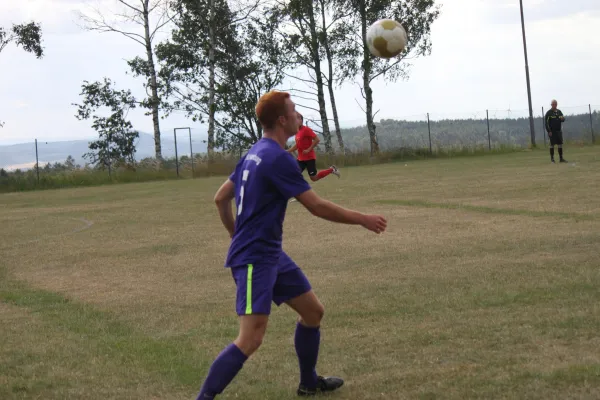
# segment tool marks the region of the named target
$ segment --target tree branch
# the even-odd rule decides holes
[[[297,92],[314,95],[315,97],[317,94],[317,92],[306,91],[304,90],[292,88],[288,88],[290,89],[281,89],[284,91],[290,91]]]
[[[369,78],[369,82],[371,82],[375,79],[383,74],[384,74],[392,68],[404,60],[403,58],[400,58],[390,65],[386,67],[376,74]]]
[[[366,112],[365,110],[359,102],[355,99],[356,102],[359,107],[364,112],[362,113]]]
[[[299,107],[301,107],[307,109],[314,110],[312,111],[320,112],[320,110],[316,108],[308,106],[298,103],[295,104]]]
[[[143,10],[141,10],[131,5],[125,1],[123,0],[117,0],[118,2],[135,11],[141,14],[143,14]]]
[[[286,72],[284,72],[284,75],[289,76],[287,77],[293,78],[306,83],[314,84],[317,83],[313,80],[309,80],[292,75],[291,75]]]

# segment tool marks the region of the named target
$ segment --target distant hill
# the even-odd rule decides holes
[[[437,149],[457,147],[488,147],[488,128],[486,119],[443,119],[430,122],[432,149]],[[381,150],[388,150],[402,148],[429,148],[429,131],[427,121],[402,121],[387,119],[376,123],[376,132]],[[528,118],[490,119],[489,130],[489,140],[492,147],[496,147],[505,145],[527,147],[530,143],[530,131]],[[567,119],[563,127],[565,140],[590,143],[592,138],[592,133],[589,114],[567,115]],[[352,151],[361,151],[368,150],[370,146],[368,132],[366,126],[351,128],[341,130],[346,148]],[[538,117],[534,119],[537,145],[543,145],[546,134],[543,127],[543,120]],[[592,117],[597,139],[600,129],[600,113],[594,112]],[[338,144],[334,136],[332,142]]]
[[[63,162],[70,155],[75,159],[77,164],[83,165],[87,162],[82,156],[89,151],[89,140],[74,140],[70,141],[42,142],[38,140],[38,154],[40,166],[50,163]],[[0,146],[0,168],[11,169],[23,169],[32,168],[36,163],[35,142]],[[136,147],[136,159],[140,160],[144,158],[154,156],[154,140],[153,135],[141,132]],[[175,151],[174,140],[172,134],[163,134],[161,138],[163,157],[175,157]],[[177,146],[179,155],[189,155],[190,151],[189,137],[182,131],[178,136]],[[192,138],[192,146],[194,153],[205,153],[207,148],[203,138]]]
[[[442,148],[488,146],[488,136],[487,119],[445,119],[430,121],[431,143],[434,150]],[[429,148],[429,131],[427,121],[410,121],[386,119],[376,123],[378,141],[382,150],[402,148]],[[509,118],[505,119],[490,119],[490,143],[493,148],[504,145],[515,146],[528,146],[530,142],[529,121],[525,118]],[[56,142],[38,142],[40,165],[57,162],[63,162],[70,154],[80,166],[86,164],[82,156],[89,151],[87,140]],[[33,142],[8,146],[0,146],[0,169],[31,168],[35,163],[35,147]],[[567,120],[563,127],[566,141],[591,142],[590,114],[578,115],[567,115]],[[370,148],[367,129],[365,125],[341,130],[346,148],[351,151],[366,151]],[[154,156],[154,142],[152,134],[141,133],[137,145],[136,160]],[[175,147],[172,133],[162,135],[163,156],[167,158],[175,157]],[[182,131],[178,136],[178,155],[190,155],[189,137]],[[192,140],[194,154],[206,153],[205,136],[198,136]],[[545,137],[542,118],[535,118],[536,140],[539,145],[543,145]],[[598,136],[600,129],[600,113],[594,111],[592,118]],[[337,140],[333,134],[332,141],[337,148]]]

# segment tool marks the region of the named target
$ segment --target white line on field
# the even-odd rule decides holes
[[[71,220],[82,222],[84,225],[68,232],[55,235],[45,235],[38,238],[27,241],[15,243],[7,246],[0,247],[0,250],[10,249],[16,247],[28,244],[39,242],[45,239],[51,239],[78,233],[91,228],[95,222],[87,220],[83,218],[68,218]]]

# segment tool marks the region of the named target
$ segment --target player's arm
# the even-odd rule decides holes
[[[566,120],[562,112],[562,111],[559,110],[559,116],[562,122],[564,122]]]
[[[313,150],[320,142],[320,141],[319,137],[315,135],[312,142],[310,147],[304,151],[307,153]]]
[[[550,118],[550,114],[551,112],[549,109],[546,113],[545,118],[545,127],[547,132],[549,132],[551,131],[549,123]]]
[[[384,232],[387,226],[387,222],[384,217],[377,215],[368,215],[352,210],[344,208],[320,197],[311,189],[295,197],[304,207],[314,215],[318,217],[332,222],[356,225],[360,225],[378,234]]]
[[[295,144],[290,148],[286,150],[290,153],[291,153],[295,152],[297,149],[297,144]]]
[[[235,221],[232,209],[232,201],[235,196],[235,184],[229,179],[223,183],[216,193],[214,198],[219,214],[221,220],[224,226],[229,233],[231,238],[233,237],[235,226]]]

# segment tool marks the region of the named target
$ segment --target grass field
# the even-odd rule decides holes
[[[347,384],[329,399],[419,399],[512,398],[543,399],[600,398],[600,148],[568,149],[569,165],[551,165],[545,151],[476,157],[430,160],[342,169],[342,179],[330,178],[312,185],[319,193],[342,205],[388,216],[389,231],[380,237],[357,227],[336,225],[315,219],[297,203],[290,203],[285,229],[284,249],[302,266],[326,307],[318,372],[343,376]],[[8,194],[0,197],[0,399],[194,399],[212,359],[237,335],[233,279],[222,266],[229,241],[211,200],[223,177]],[[296,317],[288,308],[274,308],[265,343],[225,392],[222,399],[294,399],[299,374],[292,340]]]

